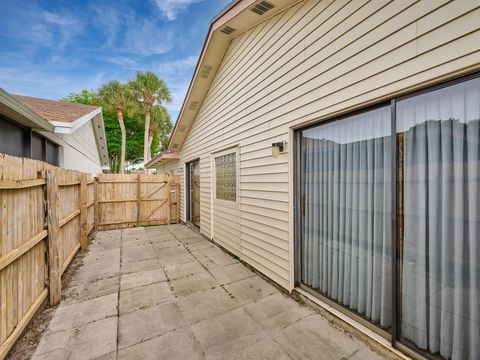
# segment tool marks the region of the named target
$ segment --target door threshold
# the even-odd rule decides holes
[[[184,224],[193,230],[199,233],[200,233],[200,227],[198,227],[192,223],[188,221],[187,220]]]
[[[413,358],[416,359],[426,359],[420,356],[409,357],[404,353],[393,347],[389,340],[380,335],[367,327],[356,321],[342,312],[333,307],[307,291],[299,287],[295,287],[293,291],[335,317],[347,324],[347,326],[359,332],[367,343],[370,342],[370,346],[377,348],[377,352],[382,352],[389,353],[395,356],[399,359],[409,360]],[[375,344],[372,344],[372,339]]]

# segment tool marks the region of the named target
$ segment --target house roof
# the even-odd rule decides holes
[[[168,149],[172,151],[179,151],[182,146],[206,95],[232,40],[249,29],[285,10],[301,0],[234,0],[225,7],[213,20],[211,24],[195,70],[180,112],[170,137]]]
[[[70,123],[75,121],[82,117],[91,113],[100,108],[97,106],[86,105],[46,99],[18,95],[14,95],[19,101],[46,120],[54,122],[65,122]]]
[[[102,107],[96,106],[86,105],[46,99],[17,95],[10,95],[5,92],[12,99],[28,112],[33,114],[49,126],[43,128],[48,132],[42,134],[59,134],[66,135],[71,134],[88,122],[91,121],[98,152],[103,166],[108,166],[109,162],[102,111]]]
[[[24,126],[29,127],[36,130],[43,130],[53,132],[55,126],[53,125],[21,102],[18,99],[7,92],[4,89],[0,88],[0,114],[6,116],[6,117],[15,121]]]

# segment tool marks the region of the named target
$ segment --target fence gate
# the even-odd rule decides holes
[[[178,196],[177,178],[173,176],[133,174],[100,174],[97,179],[97,224],[99,230],[103,230],[139,226],[170,224],[178,222],[178,214],[176,200]]]

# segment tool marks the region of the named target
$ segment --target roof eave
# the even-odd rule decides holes
[[[103,113],[100,107],[100,112],[98,113],[91,119],[98,151],[99,153],[101,163],[103,168],[105,167],[110,168],[110,164],[106,139],[105,127],[104,124]]]
[[[29,127],[36,130],[43,130],[51,132],[55,131],[54,130],[54,126],[46,120],[34,112],[18,100],[7,92],[4,89],[0,88],[0,109],[3,114],[12,120],[17,122],[24,126]]]
[[[275,5],[273,9],[265,14],[260,16],[248,10],[252,6],[261,0],[237,0],[232,2],[217,15],[213,20],[210,26],[200,55],[191,80],[178,117],[173,130],[169,139],[168,149],[172,151],[179,151],[184,143],[186,136],[199,110],[216,73],[230,44],[232,39],[252,27],[257,25],[262,22],[295,4],[301,0],[267,0]],[[207,81],[203,78],[199,76],[200,70],[205,64],[206,59],[211,62],[207,64],[213,68]],[[237,31],[232,34],[221,33],[221,30],[224,26],[234,24],[234,27]],[[196,92],[193,100],[199,105],[193,110],[186,105],[189,103],[194,92]],[[190,119],[187,122],[187,126],[182,127],[182,131],[178,130],[186,117]]]
[[[154,158],[147,163],[145,164],[145,168],[150,169],[150,168],[154,168],[154,165],[156,165],[162,162],[178,160],[180,157],[178,152],[172,152],[166,151],[168,152],[163,152],[154,157]]]
[[[51,124],[55,126],[54,133],[68,134],[73,133],[86,123],[91,120],[97,115],[102,113],[102,108],[98,106],[98,108],[87,114],[86,114],[72,122],[54,121],[50,121]]]

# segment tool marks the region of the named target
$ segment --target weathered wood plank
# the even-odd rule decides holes
[[[141,220],[141,212],[142,205],[141,182],[141,177],[139,174],[137,177],[137,222],[140,222]]]
[[[20,247],[12,251],[6,255],[0,258],[0,270],[4,269],[7,266],[12,262],[20,257],[36,245],[41,241],[47,237],[47,230],[43,230],[25,243]]]
[[[162,183],[158,188],[151,192],[143,199],[141,200],[145,200],[150,198],[159,191],[165,186],[166,186],[168,182],[166,181]]]
[[[102,178],[100,180],[99,178],[99,183],[104,183],[108,184],[117,183],[130,183],[134,184],[137,183],[137,180],[124,180],[120,179],[114,180],[110,180]],[[165,181],[166,180],[157,179],[159,180],[152,180],[142,181],[142,183],[147,183],[152,184],[161,183]],[[124,174],[127,176],[131,176],[135,177],[139,175],[131,174]],[[154,176],[158,176],[159,178],[163,176],[157,175],[151,175]],[[112,174],[115,175],[120,175],[118,174]]]
[[[167,199],[163,201],[157,206],[152,210],[151,211],[144,219],[144,220],[148,220],[153,214],[159,210],[166,204],[167,204],[168,200],[169,199]]]
[[[55,305],[59,303],[61,298],[61,284],[60,259],[58,242],[59,240],[59,224],[57,215],[58,209],[58,182],[57,171],[48,169],[46,182],[47,190],[47,206],[48,238],[48,253],[49,275],[49,286],[50,304]]]
[[[23,189],[45,185],[46,181],[45,179],[35,179],[31,180],[26,180],[4,181],[0,181],[0,190],[6,190]]]
[[[180,186],[177,181],[176,188],[176,223],[178,224],[180,220],[180,202],[179,198],[180,194]]]
[[[87,186],[87,181],[86,174],[81,174],[80,191],[80,206],[81,204],[80,211],[80,242],[82,250],[87,250],[88,244],[88,210],[87,203],[88,199]]]
[[[22,334],[37,311],[42,304],[48,296],[48,290],[44,289],[38,297],[33,303],[25,314],[21,320],[17,325],[15,329],[10,335],[4,342],[0,344],[0,359],[4,359],[7,355],[11,348]]]
[[[59,187],[64,187],[75,186],[80,184],[80,181],[74,180],[72,181],[68,181],[59,183]]]
[[[81,210],[79,209],[77,210],[76,210],[64,218],[59,221],[59,226],[60,228],[64,226],[75,218],[81,214]]]
[[[94,225],[97,230],[98,230],[99,218],[99,212],[98,214],[99,209],[99,205],[98,201],[99,197],[99,191],[98,178],[95,178],[94,181]]]
[[[72,252],[65,260],[61,266],[60,271],[60,276],[63,275],[63,274],[68,267],[71,262],[80,248],[81,248],[81,243],[77,244]]]
[[[138,202],[138,200],[137,198],[133,198],[131,199],[113,199],[99,200],[98,202],[99,204],[110,203],[115,203],[132,202]]]
[[[168,184],[167,189],[167,193],[168,195],[167,200],[168,204],[167,223],[170,224],[171,224],[172,212],[172,179],[169,177],[167,184]]]

